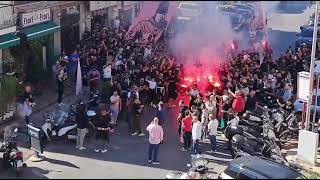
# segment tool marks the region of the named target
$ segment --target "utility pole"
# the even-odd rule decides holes
[[[305,130],[308,131],[309,131],[310,127],[311,106],[313,94],[314,84],[314,71],[315,61],[316,51],[317,41],[318,23],[318,17],[319,19],[318,12],[318,1],[316,1],[316,7],[314,25],[313,39],[312,46],[311,58],[310,67],[310,80],[309,93],[307,105],[306,114]],[[313,110],[316,111],[316,109]]]

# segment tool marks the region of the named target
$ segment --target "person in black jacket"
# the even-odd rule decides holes
[[[87,118],[86,120],[86,107],[84,103],[82,102],[81,101],[77,108],[76,120],[78,133],[77,139],[76,148],[80,148],[78,149],[82,150],[86,148],[83,145],[86,133],[89,131],[87,129],[89,125]]]
[[[107,152],[106,146],[109,144],[109,131],[111,130],[110,123],[111,122],[110,109],[105,105],[107,104],[100,104],[99,107],[99,112],[100,110],[99,117],[92,120],[94,121],[89,123],[96,129],[96,139],[95,152],[97,152],[97,154],[100,150],[103,153]]]

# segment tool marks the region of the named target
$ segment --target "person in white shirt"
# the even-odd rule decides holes
[[[202,134],[202,124],[199,120],[197,116],[193,116],[193,120],[192,133],[193,146],[192,150],[194,155],[201,154],[200,146],[199,142],[201,138]]]
[[[159,125],[159,120],[156,116],[151,123],[150,123],[146,129],[149,133],[149,139],[148,158],[148,163],[157,164],[161,163],[157,159],[159,147],[163,139],[164,132],[163,131],[162,126]]]
[[[227,125],[231,124],[229,125],[231,126],[237,126],[240,120],[240,119],[236,114],[235,117],[231,120],[227,122]]]
[[[112,80],[112,73],[111,64],[109,64],[104,66],[103,67],[103,78],[108,81]]]
[[[152,53],[152,49],[150,45],[148,45],[144,50],[144,59],[146,59],[149,55],[150,57]]]
[[[218,133],[218,129],[219,123],[217,119],[215,118],[213,114],[209,114],[209,118],[208,131],[211,147],[211,152],[215,152],[216,150],[216,137]]]
[[[117,123],[118,115],[121,110],[121,99],[116,90],[114,90],[113,94],[110,98],[111,106],[110,105],[111,115],[111,124],[117,125]]]
[[[156,107],[155,106],[154,102],[156,93],[157,83],[156,83],[154,78],[150,79],[152,80],[147,80],[147,81],[149,84],[150,98],[149,102],[151,103],[151,107],[152,106]]]
[[[113,24],[113,28],[117,30],[117,32],[120,26],[120,19],[117,17],[119,16],[117,16],[114,21]]]

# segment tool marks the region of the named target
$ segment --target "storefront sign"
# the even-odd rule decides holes
[[[31,141],[31,149],[39,153],[43,153],[43,150],[40,137],[40,129],[37,128],[29,124],[27,127],[28,127],[28,133],[30,137]]]
[[[118,1],[90,1],[90,11],[95,11],[106,8],[113,6],[114,6],[118,5]]]
[[[51,14],[51,12],[49,8],[48,9],[44,9],[36,11],[25,13],[20,14],[20,27],[24,28],[25,27],[31,26],[37,24],[38,24],[49,21],[52,19]]]
[[[1,11],[0,9],[0,29],[4,29],[15,26],[16,24],[16,14],[13,13],[13,7],[11,6],[7,6],[9,7],[0,7]],[[8,0],[6,3],[8,4]],[[2,2],[1,0],[0,3]]]
[[[304,102],[307,102],[308,100],[309,95],[310,79],[310,73],[308,72],[298,72],[298,76],[297,85],[298,85],[297,96],[298,99]]]

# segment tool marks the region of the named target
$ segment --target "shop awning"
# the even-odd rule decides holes
[[[52,33],[56,32],[60,30],[60,26],[51,21],[49,22],[29,27],[22,30],[21,31],[25,33],[27,36],[28,40],[30,40],[45,36]]]
[[[5,49],[9,47],[14,46],[19,44],[20,38],[15,35],[13,34],[15,33],[8,33],[10,34],[1,35],[0,38],[0,49]]]

